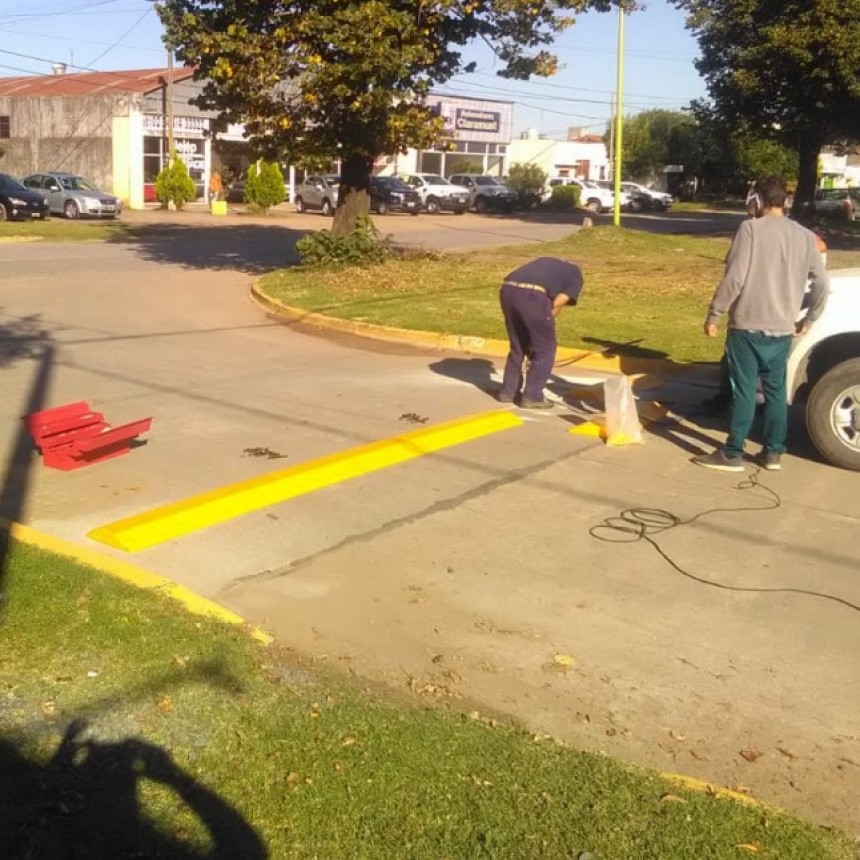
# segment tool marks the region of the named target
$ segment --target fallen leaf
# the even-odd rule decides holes
[[[777,747],[778,752],[787,758],[793,760],[798,757],[786,749],[781,747]]]
[[[573,656],[565,653],[556,653],[554,656],[554,661],[557,665],[565,667],[573,667],[575,663]]]
[[[172,657],[173,661],[178,667],[182,668],[186,667],[189,659],[188,656],[182,656],[175,653]]]
[[[763,755],[763,753],[757,750],[752,748],[741,750],[739,754],[747,761],[753,763]]]
[[[345,737],[341,744],[342,747],[349,747],[357,743],[357,738],[351,735]]]
[[[676,795],[670,794],[665,794],[659,798],[661,802],[687,803],[687,800]]]
[[[291,786],[295,786],[299,780],[299,774],[294,771],[290,771],[287,776],[287,784]]]
[[[157,708],[163,713],[171,712],[172,708],[172,704],[169,696],[163,695],[157,699],[156,704]]]
[[[733,846],[738,849],[746,852],[755,854],[760,853],[761,850],[759,846],[753,843],[741,843]]]
[[[686,735],[682,733],[678,732],[677,733],[673,730],[670,730],[669,733],[671,737],[675,740],[680,742],[686,740]]]

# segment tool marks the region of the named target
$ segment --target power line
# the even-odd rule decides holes
[[[153,7],[148,7],[138,19],[112,43],[94,59],[90,63],[91,67],[93,65],[117,47],[123,40],[127,36],[133,32],[153,10]]]

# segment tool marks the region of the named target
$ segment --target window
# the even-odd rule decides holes
[[[0,138],[10,138],[10,117],[7,115],[3,116],[0,116]]]

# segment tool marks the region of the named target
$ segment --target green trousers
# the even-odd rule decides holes
[[[732,402],[729,434],[724,450],[727,456],[741,456],[755,416],[757,380],[761,378],[765,400],[763,420],[763,432],[764,450],[773,453],[784,454],[787,429],[786,372],[788,355],[792,340],[792,335],[769,336],[760,331],[729,329],[726,347],[732,393]]]

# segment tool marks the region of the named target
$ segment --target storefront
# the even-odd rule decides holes
[[[210,120],[200,116],[174,116],[173,121],[173,146],[177,154],[184,162],[197,187],[197,198],[204,197],[211,169],[211,147]],[[143,198],[146,203],[156,201],[154,184],[158,173],[168,164],[170,155],[170,142],[166,132],[167,124],[163,115],[155,114],[142,114],[143,147],[142,158],[143,180]]]

